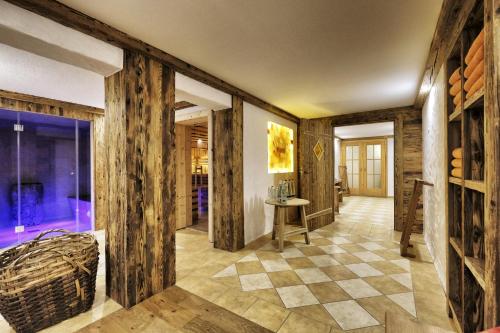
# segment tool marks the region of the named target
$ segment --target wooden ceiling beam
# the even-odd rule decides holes
[[[422,108],[426,100],[431,88],[435,81],[441,67],[451,51],[456,42],[469,14],[472,10],[477,0],[444,0],[429,51],[422,79],[417,96],[414,103],[415,108]]]
[[[176,111],[192,107],[196,106],[196,105],[191,103],[187,101],[178,101],[180,102],[176,102],[174,107],[175,111]]]
[[[265,110],[296,123],[299,123],[299,118],[282,109],[275,106],[204,71],[182,60],[159,49],[127,34],[117,29],[54,0],[7,0],[8,2],[76,30],[121,48],[137,51],[155,59],[169,66],[178,72],[234,96],[239,96],[245,101]]]

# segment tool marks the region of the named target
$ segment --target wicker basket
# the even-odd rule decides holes
[[[90,309],[94,299],[99,254],[97,241],[93,235],[84,233],[72,233],[59,229],[43,232],[33,240],[7,250],[0,254],[0,312],[9,324],[18,332],[34,332],[50,326]],[[63,234],[54,237],[43,239],[45,235],[56,232]]]

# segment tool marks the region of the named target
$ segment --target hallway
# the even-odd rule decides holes
[[[280,254],[276,249],[277,244],[267,235],[234,254],[213,249],[204,240],[204,234],[193,230],[183,230],[177,233],[177,285],[182,288],[275,332],[343,332],[384,332],[384,315],[386,311],[396,312],[404,316],[415,317],[425,322],[450,329],[450,324],[446,311],[446,300],[430,257],[420,235],[412,238],[416,248],[417,258],[412,261],[399,256],[399,233],[392,231],[393,219],[393,199],[387,198],[347,197],[341,207],[341,214],[337,215],[335,223],[311,232],[311,246],[304,245],[301,235],[285,243],[285,251]]]

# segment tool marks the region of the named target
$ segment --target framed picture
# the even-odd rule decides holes
[[[293,172],[294,164],[293,130],[285,126],[272,122],[268,122],[268,129],[267,133],[268,137],[268,171],[270,174],[279,173],[288,173]]]

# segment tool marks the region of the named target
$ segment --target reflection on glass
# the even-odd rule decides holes
[[[90,123],[57,117],[0,110],[0,182],[0,249],[34,238],[42,231],[50,229],[66,229],[72,231],[87,231],[92,229],[90,194],[90,181],[91,177],[90,162]]]

